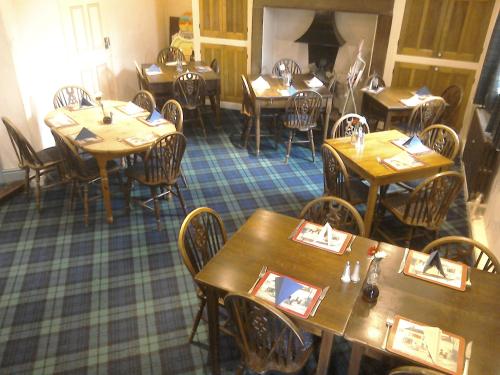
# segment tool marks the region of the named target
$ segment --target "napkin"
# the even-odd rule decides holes
[[[161,72],[161,71],[160,67],[155,64],[151,64],[146,70],[146,73],[151,74],[160,74]]]
[[[415,92],[416,95],[421,96],[426,96],[431,95],[431,92],[428,87],[424,86],[420,88]]]
[[[440,256],[438,250],[436,250],[431,253],[424,266],[423,271],[424,273],[429,269],[432,267],[436,267],[440,274],[445,278],[446,278],[446,274],[445,274],[440,260]]]
[[[85,127],[83,127],[79,133],[75,138],[75,141],[83,141],[87,139],[93,138],[97,138],[97,135]]]
[[[263,90],[269,89],[270,87],[269,83],[261,76],[258,77],[258,78],[253,81],[252,82],[252,87],[256,90],[262,91]]]
[[[308,87],[313,88],[318,88],[323,86],[323,82],[316,77],[313,77],[312,79],[305,81]]]
[[[92,107],[95,105],[93,104],[86,99],[84,98],[86,97],[82,97],[82,100],[80,102],[80,107]]]
[[[163,119],[163,117],[155,108],[152,113],[148,116],[147,121],[152,122],[154,122],[158,120]]]
[[[286,277],[276,277],[275,282],[275,303],[278,305],[289,298],[292,294],[301,289],[302,289],[302,285]]]
[[[333,246],[333,242],[337,239],[334,235],[333,229],[329,223],[326,223],[318,234],[317,237],[317,241],[323,242],[327,242],[329,246]]]

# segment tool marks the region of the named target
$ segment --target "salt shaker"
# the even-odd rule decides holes
[[[354,270],[351,276],[351,280],[354,284],[355,283],[359,282],[360,278],[360,262],[358,261],[356,261],[354,268]]]
[[[350,263],[351,262],[347,261],[341,278],[341,281],[345,283],[349,283],[351,281],[350,274]]]

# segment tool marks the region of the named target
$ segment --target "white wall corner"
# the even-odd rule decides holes
[[[395,63],[397,53],[400,31],[402,26],[403,18],[406,2],[406,0],[395,0],[394,3],[393,14],[391,28],[388,45],[386,60],[384,69],[383,78],[387,85],[390,86],[392,82],[393,71]]]

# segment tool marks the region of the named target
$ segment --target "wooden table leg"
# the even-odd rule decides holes
[[[327,103],[325,113],[324,122],[323,137],[323,141],[324,143],[327,138],[328,134],[327,135],[329,124],[329,120],[332,109],[333,97],[328,99],[327,98]]]
[[[207,288],[206,292],[207,300],[208,325],[209,327],[209,349],[211,370],[213,375],[220,375],[219,352],[219,332],[218,309],[218,299],[216,290],[212,288]]]
[[[392,129],[391,128],[392,122],[392,114],[390,110],[387,110],[386,118],[385,119],[383,131]]]
[[[328,371],[331,354],[332,349],[333,345],[334,334],[329,332],[323,332],[321,341],[319,357],[317,369],[316,374],[319,375],[324,375],[328,374]]]
[[[260,152],[260,134],[261,118],[260,113],[261,115],[261,107],[258,100],[257,102],[256,100],[255,107],[255,124],[256,130],[255,128],[256,140],[256,155],[259,156]]]
[[[348,371],[348,375],[358,375],[362,358],[364,346],[360,343],[352,342],[351,349],[352,347],[350,358]]]
[[[113,215],[110,195],[109,188],[109,182],[107,170],[106,166],[108,159],[99,155],[96,159],[98,164],[101,181],[101,186],[104,204],[106,210],[106,214],[108,223],[113,223]]]
[[[378,190],[379,190],[379,185],[372,181],[370,181],[370,186],[364,219],[365,231],[366,237],[370,237],[372,226],[375,211],[376,207]]]
[[[221,112],[220,101],[220,89],[219,87],[217,95],[215,96],[216,104],[215,102],[216,118],[216,126],[220,127],[221,125],[221,117],[220,110]]]

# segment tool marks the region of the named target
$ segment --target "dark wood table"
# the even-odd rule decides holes
[[[148,75],[145,70],[152,64],[142,64],[141,67],[149,89],[155,97],[174,97],[173,86],[176,79],[181,73],[177,72],[176,65],[157,64],[160,68],[162,72],[161,74]],[[184,65],[183,66],[183,73],[188,70],[200,74],[204,79],[206,83],[206,87],[207,91],[216,93],[216,112],[217,124],[220,125],[220,102],[221,88],[220,75],[216,73],[212,70],[208,71],[197,71],[197,67],[206,67],[210,68],[209,65],[201,61],[191,61]]]
[[[284,96],[278,91],[287,89],[280,78],[270,75],[261,75],[269,84],[271,88],[259,91],[253,89],[252,82],[260,76],[254,74],[246,76],[249,84],[250,92],[255,106],[256,126],[256,152],[259,156],[260,148],[260,116],[262,108],[284,109],[290,96]],[[332,107],[333,95],[325,85],[318,88],[311,88],[304,82],[314,77],[312,74],[300,74],[293,76],[292,85],[296,90],[311,90],[320,94],[323,99],[323,107],[326,107],[325,113],[323,135],[323,140],[326,139],[330,114]]]
[[[350,363],[349,374],[357,374],[359,369],[359,360],[365,348],[391,355],[396,355],[381,349],[386,330],[386,319],[397,314],[407,318],[437,327],[465,338],[466,342],[473,341],[472,352],[469,368],[469,375],[500,374],[500,275],[472,269],[471,274],[472,287],[462,292],[414,278],[397,272],[404,253],[404,249],[381,242],[380,248],[389,254],[381,263],[381,274],[378,281],[380,295],[376,304],[372,305],[365,302],[360,295],[355,304],[344,335],[353,345]]]
[[[383,159],[391,157],[405,151],[390,142],[391,140],[403,138],[407,136],[396,130],[391,130],[367,134],[365,137],[365,144],[362,151],[358,151],[354,145],[350,143],[350,137],[331,139],[325,141],[336,150],[340,155],[347,168],[353,171],[370,183],[370,187],[364,221],[366,234],[371,233],[372,224],[373,220],[379,187],[388,184],[418,179],[428,177],[439,172],[441,170],[450,168],[453,164],[453,161],[435,152],[430,153],[417,156],[416,158],[424,163],[424,165],[414,168],[402,170],[395,170],[378,161],[377,157]]]
[[[384,123],[384,130],[390,129],[393,117],[403,118],[409,117],[413,108],[405,105],[399,100],[409,98],[414,94],[410,88],[400,88],[386,87],[383,91],[377,94],[366,91],[363,94],[361,113],[368,119],[373,119],[385,122]]]
[[[213,374],[220,374],[218,339],[219,334],[217,297],[228,292],[247,292],[256,280],[261,269],[265,264],[270,270],[279,272],[320,287],[331,286],[326,297],[319,307],[315,316],[305,320],[293,316],[289,317],[303,329],[314,334],[322,337],[317,374],[327,374],[334,335],[342,335],[346,327],[350,314],[362,286],[362,282],[346,284],[342,283],[340,279],[345,264],[348,259],[353,265],[359,259],[361,266],[361,281],[365,278],[369,263],[366,255],[369,247],[378,243],[365,238],[356,237],[352,245],[352,251],[341,256],[290,240],[289,237],[301,220],[265,210],[258,209],[196,277],[197,282],[207,286],[210,353],[212,370]]]

